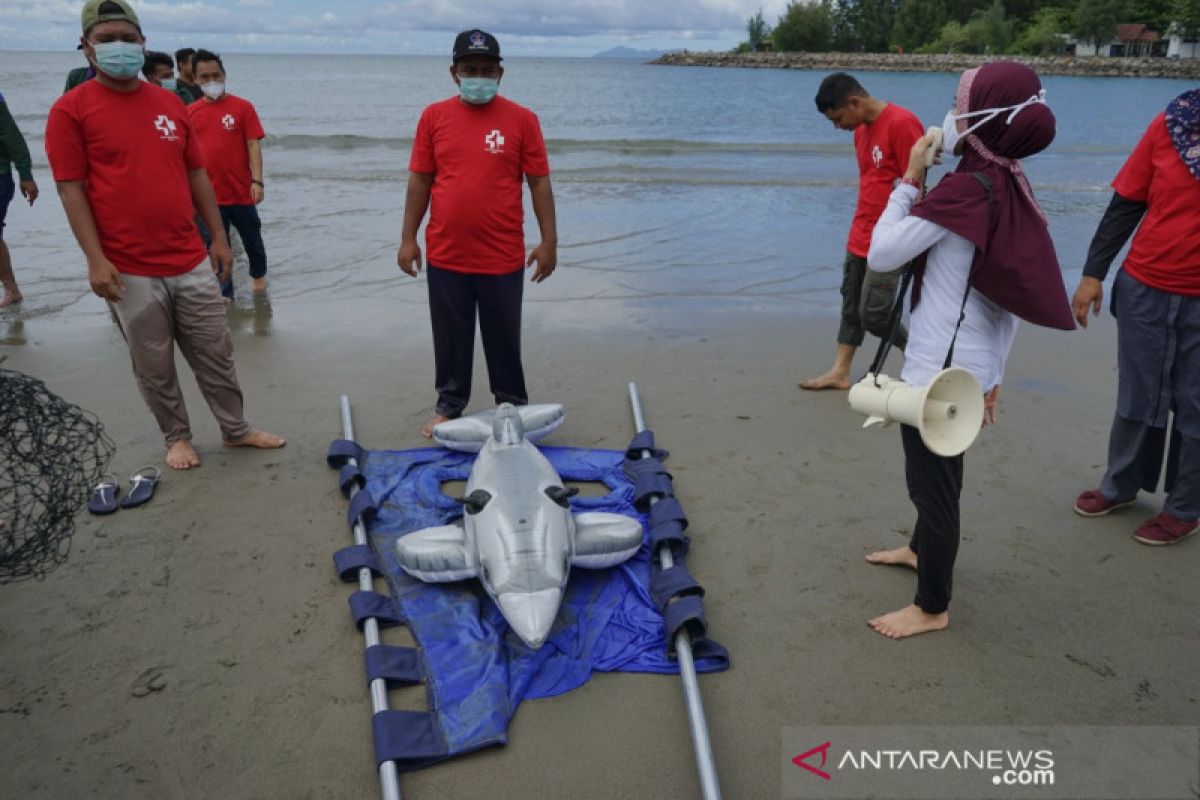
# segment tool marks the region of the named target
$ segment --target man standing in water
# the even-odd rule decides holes
[[[266,290],[267,256],[261,233],[261,222],[256,206],[263,201],[265,190],[261,142],[265,134],[253,103],[225,91],[226,72],[219,55],[200,48],[193,57],[193,73],[205,97],[187,106],[194,133],[200,144],[206,169],[214,190],[227,239],[232,225],[237,230],[247,255],[254,292]],[[222,294],[229,299],[235,295],[231,278],[221,284]]]
[[[232,343],[214,269],[227,276],[232,260],[213,193],[182,103],[170,93],[138,79],[144,59],[144,40],[137,16],[126,0],[88,0],[81,13],[83,53],[97,69],[97,76],[58,99],[49,113],[45,137],[47,155],[69,223],[86,258],[92,291],[108,301],[127,343],[139,389],[165,436],[167,465],[178,470],[200,466],[175,368],[175,344],[179,346],[220,426],[226,447],[278,448],[285,444],[281,437],[251,428],[243,416],[243,400],[234,365]],[[197,209],[213,234],[211,265],[192,219]]]
[[[839,130],[853,131],[860,176],[858,200],[849,236],[843,269],[841,322],[839,326],[834,364],[826,373],[799,383],[802,389],[849,389],[850,372],[855,351],[863,343],[865,330],[883,339],[886,335],[900,272],[878,273],[868,270],[867,256],[875,223],[885,208],[892,189],[904,174],[912,146],[924,133],[916,115],[896,104],[872,97],[853,76],[835,72],[822,81],[815,99],[817,107]],[[901,324],[894,342],[901,351],[906,346],[907,332]]]
[[[426,107],[419,121],[412,150],[398,263],[402,271],[416,277],[423,259],[415,237],[427,210],[428,290],[434,343],[437,401],[434,417],[421,428],[422,436],[431,437],[434,425],[462,415],[470,396],[477,312],[492,392],[497,403],[526,404],[528,400],[520,352],[520,331],[523,284],[522,268],[538,264],[531,280],[538,284],[553,273],[557,260],[557,233],[548,159],[538,119],[533,112],[496,94],[503,71],[498,41],[481,30],[467,30],[456,37],[450,74],[460,94]],[[542,241],[526,259],[523,229],[522,178],[527,182]]]

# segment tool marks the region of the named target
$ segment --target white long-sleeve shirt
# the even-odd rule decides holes
[[[929,249],[919,302],[911,315],[902,379],[911,385],[926,385],[942,369],[957,323],[975,248],[970,241],[935,223],[908,214],[918,195],[916,188],[900,183],[892,192],[885,210],[875,226],[868,255],[869,269],[886,272],[897,269],[924,251]],[[985,392],[1002,382],[1005,363],[1016,334],[1018,319],[973,289],[966,302],[965,314],[955,345],[952,365],[970,371]]]

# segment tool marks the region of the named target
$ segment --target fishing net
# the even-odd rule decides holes
[[[42,382],[15,371],[0,369],[0,584],[43,575],[63,562],[68,554],[76,514],[88,500],[91,488],[105,472],[114,451],[115,445],[96,416],[67,402],[49,391]]]

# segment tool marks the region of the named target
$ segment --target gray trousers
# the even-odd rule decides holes
[[[168,446],[180,440],[190,440],[192,436],[175,365],[176,344],[191,368],[201,392],[208,404],[226,440],[238,439],[251,431],[243,416],[243,399],[235,371],[232,340],[226,320],[225,305],[209,262],[206,258],[199,266],[184,274],[167,278],[153,278],[122,274],[124,293],[120,302],[109,303],[128,346],[135,377],[144,400],[156,419]]]
[[[864,332],[868,332],[882,339],[887,336],[889,319],[894,305],[897,288],[901,274],[899,270],[888,273],[877,272],[869,269],[865,258],[847,252],[843,267],[841,320],[837,337],[837,343],[860,347],[864,340]],[[893,344],[900,350],[905,350],[908,333],[902,322],[899,327]]]
[[[1129,500],[1140,490],[1156,491],[1167,447],[1169,411],[1174,413],[1170,442],[1164,510],[1185,521],[1200,518],[1200,298],[1164,292],[1143,284],[1121,269],[1113,284],[1112,307],[1118,322],[1119,391],[1117,408],[1110,435],[1106,471],[1099,490],[1108,500]]]

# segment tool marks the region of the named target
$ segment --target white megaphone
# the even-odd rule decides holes
[[[961,454],[974,442],[981,428],[984,410],[983,394],[978,382],[970,372],[960,368],[950,368],[940,371],[927,386],[913,386],[880,374],[869,374],[849,390],[849,403],[854,411],[868,416],[863,428],[886,426],[894,421],[916,427],[929,450],[940,456],[949,457]]]

